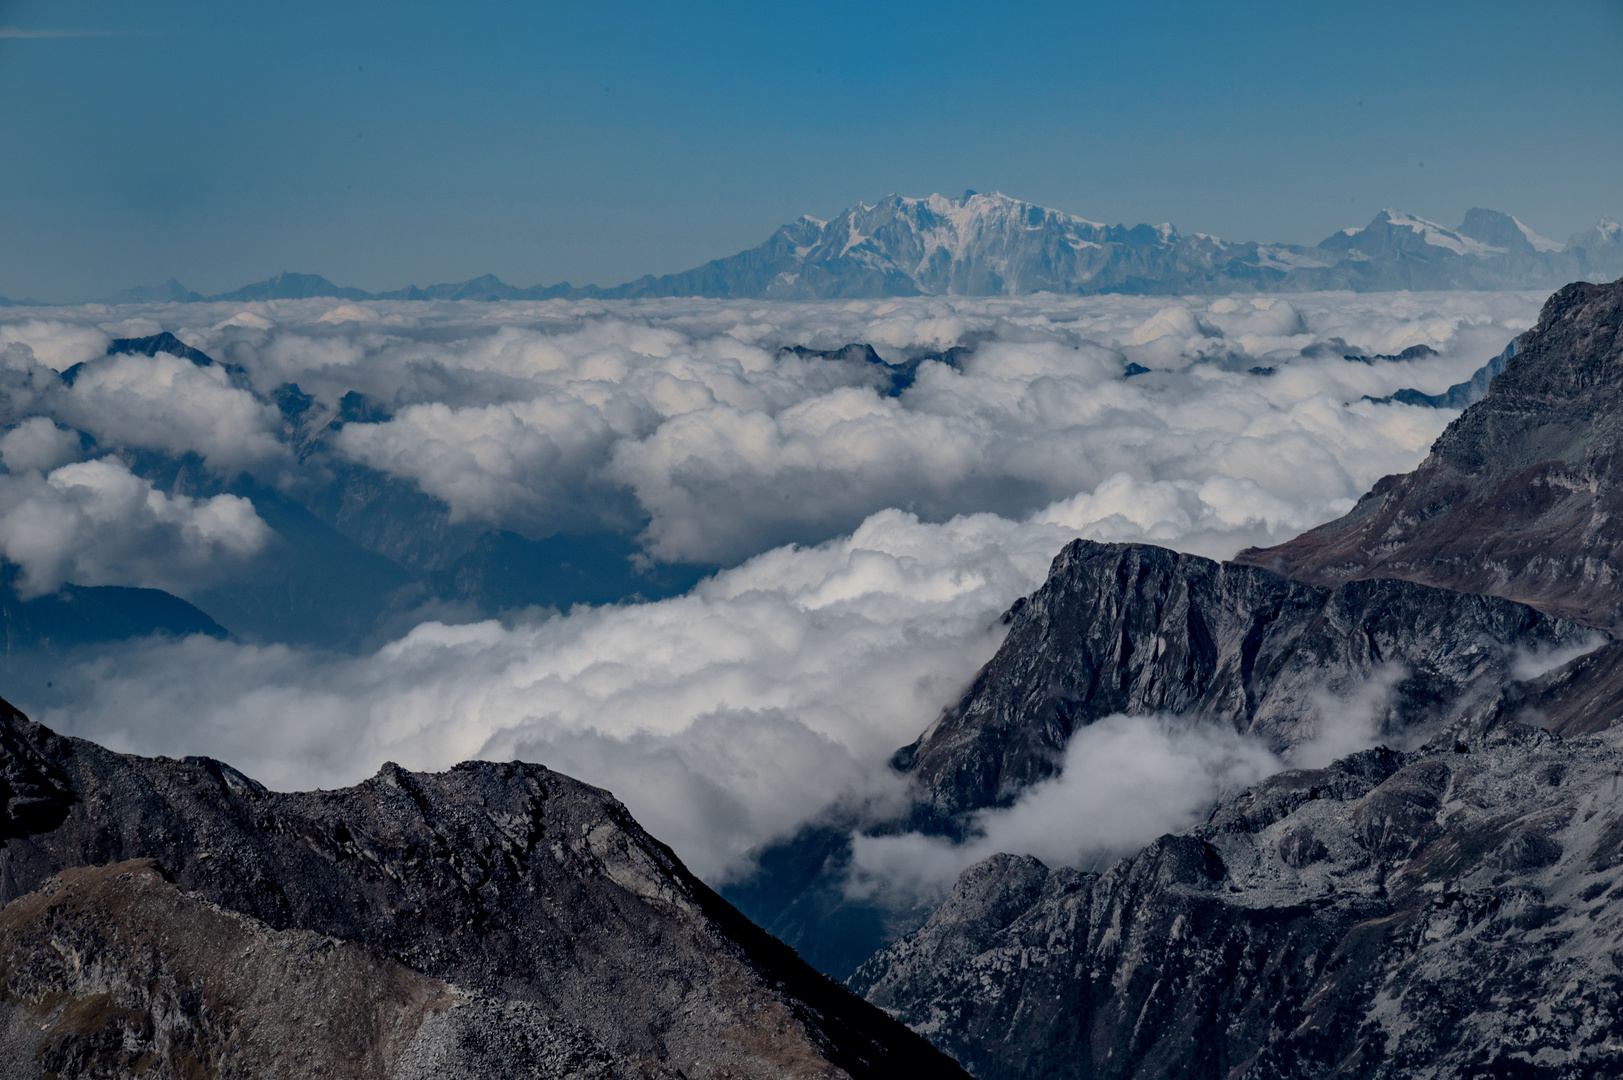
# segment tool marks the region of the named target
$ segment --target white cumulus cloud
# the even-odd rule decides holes
[[[105,443],[167,451],[175,456],[196,451],[211,466],[228,470],[284,455],[276,434],[281,422],[274,408],[257,401],[251,393],[232,386],[225,371],[217,365],[202,367],[163,352],[154,356],[122,355],[83,368],[60,409],[62,417]]]
[[[1454,412],[1361,402],[1409,385],[1432,393],[1466,377],[1537,317],[1538,295],[1453,293],[1177,299],[1125,297],[915,298],[806,305],[713,301],[160,305],[137,313],[245,372],[241,379],[164,355],[99,359],[66,388],[49,368],[97,353],[113,330],[93,309],[57,309],[0,324],[0,359],[16,426],[0,440],[0,544],[41,589],[61,579],[174,587],[243,563],[267,534],[247,502],[168,495],[103,454],[117,447],[202,456],[216,472],[274,463],[294,496],[362,465],[418,487],[456,516],[541,537],[564,527],[635,531],[652,559],[710,561],[729,567],[676,599],[477,623],[425,622],[361,656],[206,640],[128,645],[86,663],[41,720],[140,753],[212,753],[283,789],[350,783],[392,758],[411,768],[442,768],[464,757],[529,757],[613,789],[647,825],[714,881],[744,867],[751,847],[787,833],[837,799],[895,800],[901,787],[884,763],[953,700],[999,642],[998,614],[1040,582],[1052,557],[1068,539],[1145,540],[1216,557],[1287,537],[1342,512],[1380,476],[1414,467]],[[984,822],[987,841],[1053,856],[1172,827],[1216,791],[1272,766],[1249,745],[1159,720],[1117,721],[1076,742],[1071,771],[1018,812]],[[864,341],[895,362],[960,345],[956,366],[928,360],[900,396],[885,396],[891,374],[858,358],[828,360],[780,352],[780,345],[833,349]],[[314,398],[311,443],[293,447],[270,396],[287,382]],[[1391,354],[1423,342],[1439,355],[1405,362],[1348,363],[1342,353]],[[916,855],[949,866],[964,855],[912,839]],[[373,411],[340,423],[340,402],[363,393]],[[95,438],[94,461],[71,464],[78,431]],[[1063,842],[1043,823],[1067,821],[1084,831]],[[1118,789],[1124,801],[1108,814],[1088,802]],[[1355,746],[1368,734],[1352,722],[1337,729]]]
[[[161,588],[184,595],[229,567],[258,553],[271,534],[248,500],[224,493],[205,500],[164,494],[113,457],[59,466],[47,474],[33,471],[0,476],[0,554],[21,568],[17,591],[25,598],[56,589],[66,579],[82,585],[132,585]],[[0,440],[10,468],[11,446]]]

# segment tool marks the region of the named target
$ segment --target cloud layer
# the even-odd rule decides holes
[[[37,713],[49,724],[138,752],[214,754],[283,789],[351,783],[387,760],[433,769],[470,756],[533,758],[614,790],[646,824],[713,881],[744,868],[750,848],[786,833],[839,798],[883,804],[900,793],[884,762],[958,694],[999,642],[998,614],[1039,582],[1067,539],[1146,540],[1221,558],[1248,544],[1279,540],[1341,512],[1380,475],[1412,468],[1454,413],[1359,401],[1408,385],[1431,391],[1459,381],[1534,319],[1540,297],[1460,294],[1176,300],[1117,297],[986,299],[735,306],[710,300],[607,304],[336,304],[326,301],[51,311],[0,327],[6,433],[0,437],[0,519],[5,553],[40,589],[62,579],[186,589],[209,574],[250,572],[265,526],[246,500],[176,491],[176,462],[220,482],[242,469],[298,499],[332,489],[359,468],[393,476],[442,502],[449,517],[544,536],[559,529],[634,531],[653,560],[707,560],[730,566],[686,595],[657,603],[523,614],[461,625],[431,620],[361,657],[204,639],[127,645],[83,663]],[[1136,768],[1118,817],[1088,816],[1116,839],[1188,813],[1182,802],[1277,765],[1219,735],[1140,718],[1103,726],[1075,751],[1095,763],[1123,762],[1093,780],[1088,766],[1018,815],[987,824],[988,841],[1053,853],[1034,822],[1066,819]],[[53,373],[106,341],[162,328],[237,368],[237,374],[164,356],[96,359],[67,387]],[[786,344],[828,349],[869,341],[891,362],[960,345],[956,366],[928,360],[899,397],[881,394],[891,375],[872,364],[779,352]],[[1348,363],[1343,353],[1390,354],[1423,342],[1440,354],[1417,362]],[[279,412],[274,402],[289,382],[312,400],[301,411]]]
[[[981,514],[931,526],[897,510],[871,517],[854,535],[811,549],[777,549],[700,584],[691,594],[657,603],[593,608],[517,625],[425,623],[374,653],[356,658],[195,638],[180,643],[138,643],[92,661],[62,680],[81,688],[74,699],[39,716],[51,725],[135,751],[204,753],[223,758],[278,788],[305,788],[353,783],[389,758],[412,768],[440,768],[467,757],[525,757],[609,787],[655,832],[713,879],[739,867],[750,847],[790,829],[837,798],[883,799],[900,794],[884,763],[895,747],[911,739],[991,654],[1000,639],[999,610],[1038,581],[1067,532]]]
[[[1437,389],[1475,369],[1537,315],[1533,295],[1461,294],[1231,298],[1193,302],[1127,297],[916,300],[734,306],[715,301],[497,304],[337,304],[321,301],[54,311],[0,326],[0,341],[49,371],[92,357],[110,337],[174,328],[184,340],[243,369],[241,380],[164,355],[94,361],[71,387],[40,395],[30,408],[107,444],[199,458],[221,474],[244,468],[291,483],[320,484],[325,465],[360,464],[403,479],[445,504],[454,519],[482,521],[531,535],[636,525],[652,558],[730,564],[782,542],[815,542],[844,533],[885,507],[912,509],[929,521],[986,510],[1018,518],[1124,475],[1141,484],[1193,485],[1220,499],[1226,481],[1249,481],[1292,521],[1323,518],[1385,473],[1409,467],[1448,417],[1431,410],[1346,404],[1406,386]],[[926,361],[899,398],[876,392],[889,376],[870,364],[779,353],[784,344],[830,349],[868,341],[892,362],[961,344],[957,367]],[[325,450],[296,464],[293,437],[269,400],[288,382],[314,398]],[[1413,363],[1348,364],[1342,353],[1390,354],[1423,343],[1442,355]],[[342,408],[347,393],[365,397],[365,414]]]

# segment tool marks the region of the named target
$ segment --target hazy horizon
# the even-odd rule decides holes
[[[0,178],[0,295],[67,304],[174,277],[206,295],[293,270],[373,291],[495,274],[511,284],[617,284],[647,274],[678,272],[753,246],[802,213],[824,218],[881,195],[994,190],[1095,221],[1161,223],[1235,239],[1311,244],[1390,205],[1452,227],[1472,205],[1507,211],[1557,241],[1622,208],[1614,178],[1623,174],[1623,125],[1623,5],[1581,0],[1534,12],[1511,4],[1375,5],[1323,11],[1273,3],[1128,11],[1109,5],[835,7],[710,4],[676,11],[640,2],[577,9],[396,6],[385,21],[359,5],[279,5],[274,11],[100,1],[72,8],[10,0],[0,13],[0,125],[12,166]]]

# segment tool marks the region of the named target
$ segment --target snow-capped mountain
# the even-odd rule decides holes
[[[1476,258],[1487,258],[1504,253],[1508,248],[1495,246],[1465,234],[1392,208],[1381,210],[1369,224],[1361,228],[1343,229],[1320,243],[1319,247],[1328,251],[1346,252],[1351,258],[1374,259],[1401,258],[1406,255],[1428,256],[1445,253]],[[1494,214],[1496,226],[1500,218],[1516,227],[1521,224],[1507,215]],[[1472,210],[1471,214],[1490,214],[1494,212]]]
[[[1069,293],[1207,291],[1214,287],[1269,288],[1303,258],[1322,264],[1303,249],[1226,242],[1204,234],[1183,235],[1170,224],[1108,225],[997,194],[966,193],[958,198],[888,196],[876,203],[853,206],[828,222],[806,216],[782,228],[758,247],[681,274],[650,276],[606,292],[615,296],[721,295],[804,299],[888,295],[1012,295],[1043,291]]]
[[[1575,234],[1567,241],[1566,250],[1577,252],[1588,270],[1586,276],[1603,280],[1623,275],[1623,224],[1608,216],[1603,216],[1598,223],[1589,230]]]
[[[1510,214],[1478,208],[1470,209],[1457,230],[1389,207],[1380,211],[1368,225],[1339,231],[1320,243],[1319,249],[1340,256],[1335,275],[1346,279],[1345,287],[1367,290],[1396,289],[1505,289],[1550,287],[1594,273],[1582,250],[1544,238]]]
[[[961,198],[888,196],[874,205],[859,204],[827,222],[807,217],[785,226],[758,247],[680,274],[644,278],[599,295],[628,297],[696,295],[809,299],[887,295],[1008,295],[1044,291],[1064,293],[1195,293],[1243,290],[1525,288],[1553,287],[1582,276],[1612,276],[1623,271],[1619,227],[1596,226],[1585,244],[1558,244],[1504,213],[1473,208],[1457,230],[1393,209],[1381,210],[1369,224],[1339,231],[1315,247],[1226,241],[1203,233],[1183,234],[1171,225],[1107,225],[1001,195],[966,192]]]
[[[1459,231],[1465,237],[1504,251],[1532,250],[1543,253],[1562,251],[1567,246],[1542,236],[1511,215],[1479,208],[1474,208],[1468,211]]]
[[[643,277],[616,287],[511,286],[493,276],[374,294],[335,285],[320,276],[285,273],[209,300],[292,298],[509,300],[571,298],[716,297],[802,300],[921,295],[1016,295],[1036,292],[1174,294],[1261,291],[1554,288],[1576,279],[1610,280],[1623,274],[1623,226],[1608,217],[1563,245],[1542,236],[1511,215],[1475,207],[1455,230],[1395,209],[1383,209],[1365,226],[1342,229],[1314,247],[1225,240],[1203,233],[1184,234],[1170,224],[1108,225],[1006,196],[968,192],[957,198],[887,196],[874,204],[859,203],[826,222],[806,215],[781,227],[761,245],[681,273]],[[127,291],[162,299],[195,297],[174,281],[163,287]]]

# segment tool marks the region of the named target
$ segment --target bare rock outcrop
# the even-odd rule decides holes
[[[807,965],[717,897],[606,793],[534,764],[467,763],[441,774],[415,774],[391,765],[352,789],[287,794],[272,792],[218,761],[140,758],[55,734],[5,706],[0,708],[0,974],[6,1038],[28,1050],[12,1075],[264,1075],[254,1063],[280,1052],[313,1054],[294,1074],[415,1076],[864,1077],[964,1075],[924,1041]],[[325,1023],[323,1038],[303,1028]]]
[[[1377,733],[1396,738],[1445,722],[1474,700],[1494,698],[1509,681],[1517,650],[1550,650],[1599,636],[1583,626],[1510,601],[1398,581],[1358,581],[1333,588],[1294,581],[1262,568],[1223,563],[1147,545],[1075,541],[1056,556],[1045,584],[1010,610],[1008,637],[962,698],[894,760],[911,775],[920,826],[943,828],[969,810],[1011,803],[1028,785],[1055,774],[1073,731],[1107,715],[1164,713],[1198,717],[1262,738],[1281,751],[1315,738],[1352,697],[1361,697]]]
[[[1623,279],[1606,285],[1577,282],[1555,292],[1483,398],[1445,429],[1422,464],[1411,473],[1383,478],[1347,515],[1278,546],[1241,552],[1235,562],[1269,568],[1296,579],[1332,586],[1359,579],[1399,579],[1513,599],[1603,629],[1614,627],[1623,607],[1623,409]]]
[[[1470,722],[1415,753],[1370,750],[1321,770],[1283,773],[1218,805],[1202,827],[1163,839],[1100,874],[1048,867],[1028,857],[998,855],[968,870],[926,926],[870,958],[849,983],[951,1052],[981,1080],[1036,1076],[1137,1080],[1175,1076],[1236,1080],[1443,1077],[1596,1078],[1623,1075],[1623,792],[1623,729],[1566,739],[1490,714],[1490,720]]]

